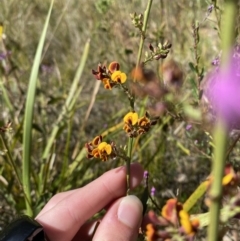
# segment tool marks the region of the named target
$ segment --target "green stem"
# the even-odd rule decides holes
[[[150,11],[153,0],[149,0],[148,3],[147,7],[144,14],[144,18],[143,27],[142,29],[140,43],[138,53],[137,60],[136,69],[139,67],[141,59],[143,47],[144,42],[146,33],[147,25],[150,13]],[[135,82],[135,78],[134,76],[134,80]]]
[[[222,22],[222,29],[221,33],[222,43],[222,48],[223,52],[222,57],[222,64],[224,67],[228,67],[225,65],[228,65],[230,56],[229,52],[231,51],[235,41],[236,35],[235,31],[236,25],[236,19],[238,6],[237,5],[238,0],[226,0],[226,2],[224,10],[224,18]]]
[[[217,0],[212,0],[212,2],[214,5],[215,8],[217,4]]]
[[[221,121],[218,121],[214,133],[215,147],[214,151],[214,155],[212,167],[212,174],[214,178],[212,183],[211,188],[209,193],[211,201],[210,210],[210,224],[208,228],[208,240],[211,241],[217,241],[218,239],[218,235],[219,231],[218,229],[219,225],[221,201],[222,193],[222,179],[224,171],[225,163],[226,150],[227,140],[227,133],[226,128]]]
[[[221,202],[222,190],[222,179],[224,171],[226,156],[227,136],[228,134],[227,129],[223,122],[219,120],[216,125],[214,132],[214,139],[215,143],[214,156],[212,168],[213,178],[214,176],[213,182],[211,186],[210,193],[211,202],[210,209],[210,224],[208,228],[208,241],[217,241],[219,234],[219,219]],[[237,10],[237,0],[226,0],[224,8],[224,21],[222,21],[221,31],[222,41],[222,48],[223,50],[221,68],[228,68],[229,62],[230,64],[231,49],[235,40],[235,26]]]
[[[130,179],[131,175],[130,170],[131,160],[132,150],[133,142],[133,138],[130,137],[128,140],[128,146],[127,151],[128,149],[127,153],[128,159],[127,157],[126,164],[126,168],[127,172],[126,176],[127,186],[127,195],[129,195],[130,189]]]

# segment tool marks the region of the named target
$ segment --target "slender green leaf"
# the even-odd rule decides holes
[[[25,198],[27,215],[32,216],[33,212],[31,204],[32,203],[30,193],[31,192],[30,185],[30,175],[31,153],[32,132],[33,114],[37,82],[40,63],[41,61],[41,57],[48,27],[51,14],[53,6],[54,0],[52,0],[47,17],[45,23],[40,39],[35,56],[31,72],[28,89],[27,94],[25,110],[23,133],[23,186],[26,198]]]

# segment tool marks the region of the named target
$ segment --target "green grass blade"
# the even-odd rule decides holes
[[[52,0],[47,17],[45,23],[40,39],[35,56],[31,72],[28,89],[25,108],[24,124],[23,129],[23,173],[22,171],[23,178],[23,186],[25,194],[26,211],[27,215],[32,216],[33,212],[31,205],[30,186],[30,166],[31,160],[30,162],[32,134],[33,113],[35,98],[36,88],[41,57],[48,27],[52,9],[53,7],[54,0]]]

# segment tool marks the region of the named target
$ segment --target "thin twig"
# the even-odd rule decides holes
[[[138,53],[136,66],[136,70],[140,65],[141,59],[143,47],[144,41],[146,36],[146,32],[148,20],[149,19],[150,11],[153,0],[149,0],[148,3],[147,7],[144,14],[144,18],[143,27],[141,32],[141,36],[139,48]],[[134,76],[134,81],[136,80],[136,76]]]

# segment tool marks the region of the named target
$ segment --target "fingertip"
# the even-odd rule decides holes
[[[119,205],[117,214],[118,216],[118,220],[125,225],[132,229],[135,229],[139,227],[142,219],[142,215],[143,207],[141,202],[137,197],[133,195],[130,195],[123,198],[122,199]]]
[[[94,236],[93,240],[109,240],[128,241],[132,241],[137,239],[139,228],[141,224],[142,220],[142,212],[143,208],[141,202],[137,197],[132,195],[128,195],[117,200],[111,205],[102,220]]]

